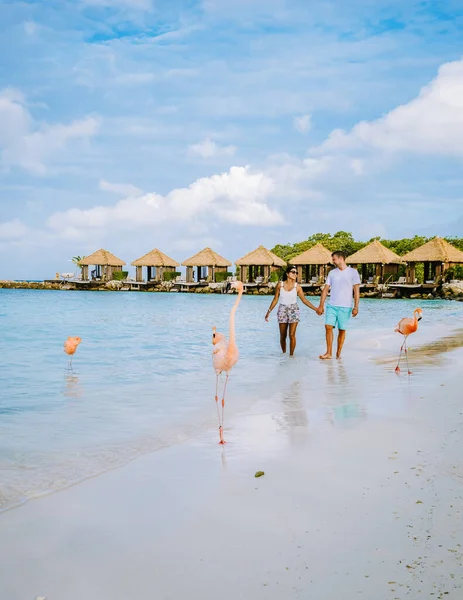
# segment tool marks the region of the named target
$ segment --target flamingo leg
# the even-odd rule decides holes
[[[216,388],[215,399],[217,410],[219,427],[219,431],[221,431],[222,425],[220,412],[219,408],[218,397],[219,377],[219,375],[216,375]]]
[[[221,405],[222,403],[221,418],[221,423],[219,428],[220,438],[219,444],[224,444],[226,443],[223,437],[223,429],[224,417],[225,395],[229,376],[227,372],[223,391]]]
[[[406,358],[407,368],[408,375],[410,375],[412,374],[409,367],[408,356],[408,354],[406,342],[407,338],[405,337],[404,343],[405,347],[404,350]]]
[[[402,355],[403,350],[406,342],[406,338],[404,336],[404,341],[400,349],[400,351],[397,365],[395,370],[398,374],[400,371],[400,363]]]

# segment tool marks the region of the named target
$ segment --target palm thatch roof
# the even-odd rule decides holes
[[[153,267],[176,267],[181,264],[163,253],[159,250],[155,248],[143,256],[137,259],[130,264],[133,266],[137,266],[142,267],[146,266]]]
[[[235,262],[236,265],[241,266],[275,266],[282,267],[286,266],[286,262],[276,255],[261,245],[251,252],[250,252]]]
[[[459,263],[463,264],[463,252],[442,238],[436,237],[423,245],[408,253],[401,258],[408,262],[431,262],[454,263]]]
[[[79,263],[80,266],[100,265],[101,266],[122,266],[126,265],[126,263],[111,253],[103,249],[101,249],[88,256],[82,259]]]
[[[210,248],[206,247],[201,251],[183,262],[181,266],[194,267],[201,267],[205,266],[210,267],[227,267],[233,264],[223,257],[218,254]]]
[[[320,243],[318,243],[313,246],[307,250],[291,259],[290,263],[293,265],[325,265],[331,263],[331,252],[325,247]]]
[[[383,245],[379,240],[375,240],[363,248],[348,257],[345,261],[349,264],[401,264],[404,262],[403,258],[398,255],[388,248]]]

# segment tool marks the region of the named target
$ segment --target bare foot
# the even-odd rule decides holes
[[[327,353],[323,354],[325,355],[321,355],[318,357],[322,360],[327,360],[332,359],[332,355]]]
[[[336,357],[336,359],[339,359],[337,360],[341,359],[341,354],[337,354]]]

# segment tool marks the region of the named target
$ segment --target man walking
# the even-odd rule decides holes
[[[330,300],[327,306],[325,323],[326,333],[326,353],[319,358],[324,360],[332,358],[333,336],[334,338],[333,328],[338,328],[337,350],[336,359],[340,358],[345,339],[347,327],[351,316],[356,317],[358,313],[361,280],[358,271],[346,265],[346,254],[342,251],[336,251],[332,253],[332,261],[336,268],[329,273],[323,289],[319,306],[316,313],[322,316],[328,292],[331,288]]]

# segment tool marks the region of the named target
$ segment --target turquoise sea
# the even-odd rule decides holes
[[[217,423],[214,400],[215,378],[211,361],[211,326],[228,333],[228,314],[236,296],[156,293],[118,293],[0,290],[0,510],[124,464],[145,453],[154,451],[210,429],[215,440]],[[240,359],[231,376],[227,397],[226,418],[249,409],[257,402],[300,386],[314,399],[309,409],[320,419],[345,419],[363,412],[358,407],[374,400],[374,387],[395,378],[392,361],[402,341],[394,329],[400,317],[411,316],[417,301],[362,299],[360,314],[349,331],[342,365],[321,363],[317,357],[324,348],[323,319],[303,306],[295,359],[280,355],[275,309],[269,324],[263,320],[271,297],[243,297],[237,313],[236,325]],[[413,360],[413,348],[452,334],[463,327],[463,303],[435,300],[420,302],[424,312],[419,331],[410,342],[415,378],[425,366]],[[82,340],[70,368],[62,347],[67,336],[80,336]],[[395,410],[393,401],[390,406],[375,407],[377,411]]]

